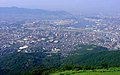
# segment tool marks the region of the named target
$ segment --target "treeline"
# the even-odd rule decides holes
[[[3,75],[49,75],[53,73],[66,71],[67,70],[79,71],[80,70],[93,70],[93,71],[97,69],[106,69],[110,68],[108,64],[104,63],[99,66],[93,67],[95,66],[80,66],[68,65],[55,68],[57,67],[53,67],[43,68],[39,67],[35,67],[30,70],[23,71],[19,73],[14,71],[11,72],[10,70],[6,69],[0,69],[0,74]]]
[[[75,48],[76,50],[70,53],[69,54],[68,56],[63,59],[62,58],[62,62],[65,62],[61,64],[63,65],[67,65],[65,64],[72,65],[76,65],[89,66],[87,65],[92,66],[98,66],[104,63],[106,63],[110,66],[112,67],[113,66],[120,66],[120,50],[112,50],[110,51],[106,48],[100,46],[90,45],[80,45]]]
[[[73,66],[71,65],[67,66],[69,65],[63,66],[56,68],[50,67],[52,68],[46,68],[42,69],[40,68],[36,68],[27,72],[22,73],[21,75],[51,75],[52,73],[61,72],[68,70],[76,71],[83,70],[93,70],[93,71],[97,69],[108,69],[109,68],[108,64],[105,63],[101,64],[101,65],[96,67],[90,66]]]
[[[114,66],[119,67],[120,65],[120,52],[119,50],[115,51],[108,51],[108,49],[103,47],[92,45],[80,45],[74,48],[77,49],[71,52],[67,55],[65,56],[61,56],[61,53],[55,53],[57,54],[51,53],[52,54],[47,54],[43,52],[27,53],[16,53],[18,52],[8,55],[0,60],[0,74],[3,75],[22,75],[23,73],[26,74],[31,75],[29,74],[35,75],[32,73],[37,73],[40,75],[46,73],[57,71],[67,70],[71,69],[70,70],[74,69],[73,70],[89,69],[100,68],[116,67]],[[70,65],[71,66],[66,66],[66,65]],[[41,51],[40,49],[39,51]],[[39,74],[40,72],[41,74]]]
[[[56,68],[60,66],[61,65],[60,61],[61,57],[59,56],[62,56],[58,53],[59,54],[51,54],[51,56],[48,56],[48,54],[42,52],[38,52],[36,53],[27,53],[29,54],[25,53],[14,53],[9,55],[5,57],[0,60],[0,75],[21,75],[19,74],[27,71],[28,71],[37,67],[40,67],[38,68],[42,69],[50,67],[56,67]]]

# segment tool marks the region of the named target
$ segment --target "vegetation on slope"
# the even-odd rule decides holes
[[[103,68],[103,65],[107,70],[110,67],[116,67],[120,66],[120,52],[119,50],[115,51],[110,51],[106,48],[98,46],[92,45],[80,45],[75,47],[75,50],[74,50],[65,56],[61,56],[61,54],[60,53],[54,54],[55,53],[47,54],[43,52],[27,53],[16,53],[18,52],[8,55],[0,60],[0,73],[3,75],[20,75],[24,74],[22,75],[45,75],[51,73],[67,70],[73,70],[71,69],[77,70],[81,70],[85,69],[86,70],[90,70],[94,69]],[[72,66],[70,67],[63,67],[65,66]],[[43,51],[41,50],[40,50],[38,51]]]

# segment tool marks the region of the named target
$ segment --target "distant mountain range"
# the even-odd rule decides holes
[[[41,9],[31,9],[25,8],[11,7],[0,7],[0,15],[1,17],[0,18],[12,18],[10,17],[15,18],[19,18],[17,17],[25,19],[39,18],[42,19],[40,18],[44,19],[43,18],[47,19],[50,18],[54,19],[59,18],[57,19],[62,18],[68,18],[72,17],[72,14],[69,13],[65,11],[49,11]]]
[[[5,13],[16,14],[49,14],[53,15],[58,14],[62,14],[67,15],[65,14],[70,14],[70,13],[63,11],[49,11],[41,9],[31,9],[25,8],[11,7],[0,7],[0,13],[4,13],[5,15]]]

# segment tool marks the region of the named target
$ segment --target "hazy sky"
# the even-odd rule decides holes
[[[104,11],[109,11],[107,10],[112,11],[119,11],[120,9],[120,0],[0,0],[0,7],[9,7],[14,6],[28,8],[37,8],[41,9],[54,10],[64,10],[72,12],[80,12],[95,11],[101,11],[99,10]]]

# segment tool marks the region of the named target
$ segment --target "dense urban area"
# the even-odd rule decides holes
[[[119,75],[120,73],[120,19],[120,14],[116,12],[110,12],[106,14],[105,12],[96,12],[92,13],[92,12],[76,14],[72,14],[68,12],[64,11],[54,11],[39,9],[20,8],[18,7],[0,7],[0,75]]]
[[[51,53],[59,53],[59,52],[63,54],[72,50],[74,50],[74,47],[79,44],[92,44],[105,47],[109,49],[110,50],[115,50],[120,48],[120,16],[119,14],[115,15],[106,16],[105,14],[104,16],[99,14],[91,17],[87,16],[81,17],[80,15],[76,17],[72,18],[59,19],[59,17],[56,19],[42,19],[44,20],[32,19],[28,20],[28,19],[23,20],[7,19],[9,20],[0,19],[0,56],[6,55],[6,54],[14,52],[20,52],[29,53],[36,52],[38,51],[33,49],[38,47],[44,51],[42,52]]]

